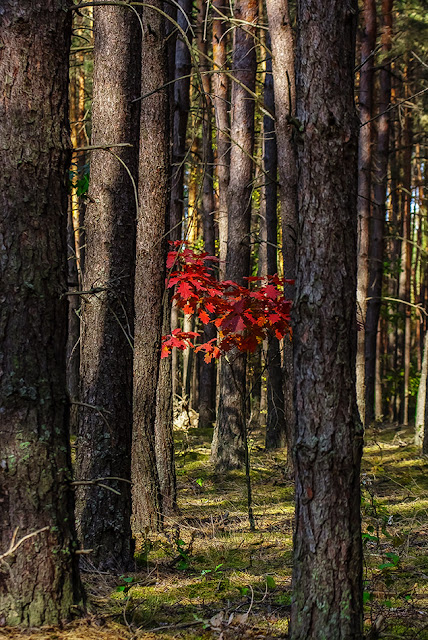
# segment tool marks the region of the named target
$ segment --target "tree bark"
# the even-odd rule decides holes
[[[238,0],[235,5],[235,18],[246,22],[245,29],[237,25],[234,32],[233,75],[240,83],[233,82],[232,97],[230,175],[227,204],[228,208],[228,234],[226,268],[226,279],[231,280],[243,285],[250,270],[250,242],[251,202],[253,163],[252,157],[254,141],[254,101],[245,88],[254,92],[257,61],[256,56],[254,35],[258,9],[257,0]],[[230,362],[222,358],[220,368],[220,395],[218,415],[212,446],[212,458],[217,470],[241,467],[245,456],[244,438],[246,426],[243,421],[242,406],[246,391],[246,354],[230,353]]]
[[[278,272],[277,263],[277,246],[278,242],[277,231],[278,222],[277,213],[277,149],[275,127],[273,119],[266,115],[263,119],[263,163],[265,174],[263,192],[266,233],[266,272],[261,275],[273,275]],[[267,412],[266,435],[266,449],[274,449],[285,447],[287,442],[286,435],[286,428],[280,344],[276,336],[270,336],[268,340],[267,357]],[[266,70],[264,86],[264,106],[275,114],[274,91],[274,82],[272,72],[272,59],[266,50]],[[266,44],[268,51],[271,47],[270,34],[266,34]]]
[[[137,217],[137,231],[135,296],[134,401],[134,416],[132,450],[133,510],[132,523],[134,532],[137,536],[146,528],[159,529],[162,525],[162,500],[156,461],[155,438],[156,398],[158,384],[165,284],[166,232],[168,228],[169,202],[169,131],[168,90],[160,89],[168,80],[168,68],[164,18],[157,9],[163,10],[160,0],[153,0],[153,8],[144,7],[143,24],[141,95],[157,90],[144,100],[141,109],[139,159],[139,182],[138,186],[139,210]]]
[[[384,229],[385,219],[389,140],[389,121],[390,115],[387,111],[391,97],[391,84],[390,65],[387,58],[391,48],[392,30],[392,0],[382,0],[382,52],[386,58],[380,71],[379,104],[378,108],[380,116],[377,121],[377,142],[373,194],[374,201],[372,211],[369,257],[369,283],[365,333],[365,382],[366,386],[365,405],[365,424],[369,425],[374,419],[375,380],[376,362],[376,345],[382,294],[383,268]]]
[[[296,63],[297,98],[297,118],[301,125],[302,137],[298,150],[298,213],[299,233],[295,301],[293,315],[295,394],[297,424],[295,446],[296,492],[291,640],[362,640],[362,552],[360,522],[360,464],[362,449],[362,431],[356,403],[355,376],[356,339],[357,151],[358,121],[354,105],[354,67],[355,33],[358,8],[356,0],[298,0]]]
[[[376,44],[377,19],[376,14],[376,0],[364,0],[363,27],[361,49],[359,99],[360,119],[361,124],[358,154],[358,197],[357,201],[358,221],[358,248],[357,295],[357,316],[360,326],[357,337],[356,375],[357,395],[357,401],[361,419],[364,424],[365,418],[365,330],[369,277],[369,249],[371,206],[371,193],[373,126],[371,119],[373,115],[373,105],[374,55]]]
[[[412,116],[409,109],[407,109],[404,126],[403,145],[404,145],[403,162],[403,223],[402,264],[404,275],[404,280],[403,299],[407,302],[411,301],[412,256],[413,247],[411,243],[412,239],[411,227],[412,177]],[[404,352],[403,356],[404,374],[403,419],[403,425],[408,425],[409,421],[410,372],[411,354],[411,307],[405,304],[404,309],[405,318],[404,331]],[[409,71],[407,67],[406,76],[407,81],[409,81]],[[407,86],[407,93],[410,94],[410,88]]]
[[[228,77],[222,72],[227,70],[227,32],[229,27],[227,22],[220,15],[227,15],[229,8],[225,4],[225,0],[213,0],[212,4],[213,10],[213,32],[212,36],[213,54],[213,68],[219,72],[213,75],[213,99],[215,118],[217,150],[216,167],[218,182],[218,219],[219,253],[220,262],[219,267],[219,280],[225,280],[227,248],[228,228],[227,197],[230,167],[230,151],[229,84]]]
[[[69,409],[66,390],[66,370],[67,298],[62,295],[67,291],[67,177],[70,159],[68,121],[68,60],[71,28],[67,2],[60,0],[34,1],[30,3],[9,0],[2,3],[0,20],[1,40],[0,71],[0,160],[2,169],[0,179],[0,554],[4,554],[16,542],[22,541],[18,548],[0,561],[0,625],[33,627],[58,624],[71,618],[82,598],[75,551],[77,545],[73,516],[74,500],[70,483],[72,476],[68,427]]]
[[[211,91],[211,76],[204,72],[209,71],[207,40],[204,36],[204,22],[206,7],[206,1],[200,1],[198,5],[197,28],[198,47],[200,54],[199,68],[202,74],[203,98],[202,144],[203,160],[202,211],[204,250],[210,255],[215,255],[215,234],[214,219],[215,207],[213,178],[214,174],[214,156],[212,142],[212,114]],[[201,352],[198,357],[199,363],[199,400],[198,404],[199,420],[199,427],[204,428],[211,427],[215,420],[216,376],[216,369],[215,362],[205,363]],[[216,337],[216,329],[214,325],[208,324],[203,326],[203,340],[206,342]]]
[[[297,232],[297,180],[296,157],[296,133],[292,118],[295,113],[295,59],[293,35],[289,12],[288,0],[267,0],[266,4],[272,47],[272,57],[275,103],[276,129],[278,156],[279,186],[282,232],[283,266],[285,278],[291,280],[295,279],[295,260]],[[283,342],[283,387],[286,435],[289,461],[292,461],[291,452],[293,445],[295,418],[293,399],[293,349],[292,342],[286,338]],[[294,284],[286,283],[284,287],[284,296],[290,300],[294,300]]]
[[[428,436],[427,393],[428,356],[428,331],[425,335],[421,375],[418,392],[416,413],[415,436],[415,445],[422,451],[423,455],[428,453]]]
[[[82,486],[77,493],[76,512],[79,536],[85,549],[93,549],[90,560],[98,570],[125,570],[133,566],[133,543],[130,523],[131,511],[131,485],[132,402],[135,238],[136,204],[133,185],[127,172],[118,159],[125,163],[132,175],[136,177],[138,162],[139,104],[130,102],[139,94],[140,68],[140,27],[133,13],[122,7],[94,7],[94,65],[92,123],[92,145],[130,143],[134,148],[113,148],[114,156],[104,150],[92,151],[89,198],[85,219],[86,233],[86,262],[83,291],[97,286],[101,291],[82,297],[81,387],[76,475],[78,481],[114,477],[122,479],[104,482],[120,492],[120,496],[97,486]]]

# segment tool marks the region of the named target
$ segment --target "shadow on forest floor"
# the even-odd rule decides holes
[[[263,450],[261,437],[255,436],[252,442],[252,472],[254,511],[257,531],[250,531],[246,514],[245,482],[242,471],[216,477],[209,463],[210,432],[190,428],[176,430],[177,476],[181,515],[168,521],[165,535],[149,535],[140,541],[137,559],[139,570],[123,577],[85,571],[83,575],[88,593],[89,616],[60,630],[48,630],[29,633],[0,630],[0,637],[45,640],[134,640],[169,640],[183,638],[189,640],[287,638],[291,593],[293,488],[284,472],[285,458],[282,453],[268,454]],[[412,431],[388,426],[371,429],[366,435],[362,480],[363,541],[365,552],[365,622],[371,638],[418,640],[428,639],[428,468],[426,459],[417,456]]]

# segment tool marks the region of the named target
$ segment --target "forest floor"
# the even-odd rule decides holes
[[[150,534],[142,541],[137,555],[138,571],[121,576],[96,573],[86,564],[83,574],[88,597],[88,616],[63,628],[26,632],[0,629],[0,637],[33,640],[161,640],[184,639],[193,640],[274,639],[287,637],[291,596],[293,485],[284,473],[285,461],[283,454],[264,452],[261,434],[253,434],[251,445],[253,496],[256,531],[251,532],[246,514],[245,480],[241,471],[216,476],[209,462],[211,433],[187,425],[184,419],[176,430],[177,478],[181,515],[168,521],[165,534],[157,536]],[[367,638],[428,640],[428,461],[417,454],[411,429],[380,425],[366,433],[362,480],[363,539],[365,556],[365,619]]]

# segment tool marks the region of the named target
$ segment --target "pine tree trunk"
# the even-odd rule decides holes
[[[89,197],[85,218],[86,236],[86,264],[83,289],[99,288],[99,292],[82,297],[81,376],[81,387],[76,474],[78,480],[114,477],[122,479],[104,482],[120,492],[120,496],[97,486],[82,486],[77,493],[76,513],[79,535],[84,548],[93,549],[90,560],[98,570],[125,570],[133,566],[133,546],[130,522],[131,510],[132,377],[133,369],[135,232],[136,205],[134,190],[130,177],[118,158],[104,150],[92,151]],[[140,38],[139,24],[133,13],[119,7],[94,7],[94,67],[92,121],[92,145],[129,143],[133,148],[111,148],[136,179],[138,163],[139,103],[130,102],[139,94],[140,69],[139,62]]]
[[[362,431],[356,403],[355,376],[356,338],[357,158],[357,136],[358,122],[354,104],[354,67],[355,33],[358,8],[356,0],[298,0],[298,25],[296,55],[297,115],[302,131],[298,153],[299,159],[298,194],[299,236],[295,302],[293,316],[294,363],[297,427],[295,443],[296,493],[291,640],[362,640],[362,552],[360,522],[360,464],[362,449]]]
[[[427,393],[428,356],[428,331],[425,335],[421,375],[418,392],[416,413],[415,436],[415,444],[424,454],[428,454],[428,431],[426,415]]]
[[[365,418],[365,329],[369,280],[369,250],[371,203],[372,150],[373,138],[372,132],[374,124],[370,121],[373,116],[373,105],[374,55],[376,44],[377,19],[376,14],[376,0],[364,0],[363,23],[363,31],[361,47],[359,102],[361,129],[360,128],[358,163],[358,197],[357,201],[358,219],[358,260],[357,283],[357,316],[360,326],[357,337],[356,377],[357,401],[361,419],[364,424]]]
[[[171,132],[172,164],[170,172],[171,189],[168,233],[167,240],[172,242],[180,239],[183,214],[184,195],[183,191],[187,120],[190,106],[189,99],[190,78],[181,76],[188,76],[190,71],[190,52],[180,32],[173,41],[170,33],[175,27],[167,20],[166,28],[169,65],[169,77],[177,79],[169,88],[169,99],[175,104],[170,114]],[[173,399],[175,391],[173,381],[177,374],[177,354],[173,352],[173,358],[165,358],[160,361],[159,377],[157,389],[155,431],[155,447],[156,463],[162,499],[162,511],[164,516],[171,516],[177,513],[177,500],[173,429]],[[179,3],[180,9],[176,10],[165,2],[165,9],[169,14],[174,13],[174,17],[187,36],[190,36],[189,22],[192,6],[188,0],[183,0]],[[172,290],[168,290],[163,299],[163,322],[162,335],[169,334],[177,325],[178,319],[172,312],[171,306]]]
[[[226,268],[226,279],[245,285],[244,277],[249,276],[250,266],[250,244],[251,200],[253,165],[252,156],[254,141],[254,101],[247,92],[246,87],[254,92],[257,61],[254,37],[255,27],[250,26],[256,23],[259,4],[254,0],[238,0],[234,6],[235,18],[246,22],[245,28],[236,26],[234,34],[233,75],[240,83],[233,83],[232,94],[230,177],[228,189],[228,234]],[[217,469],[227,469],[239,467],[244,463],[244,436],[246,426],[243,421],[242,406],[246,391],[246,354],[230,353],[230,363],[223,357],[220,368],[220,401],[212,448],[212,459]]]
[[[1,45],[0,64],[0,238],[0,555],[27,536],[20,546],[0,561],[0,625],[33,627],[58,624],[71,618],[76,611],[82,595],[75,552],[77,544],[73,518],[74,498],[70,484],[72,476],[68,427],[69,409],[66,391],[66,372],[67,292],[67,181],[70,157],[68,146],[68,62],[71,26],[67,2],[60,0],[35,0],[30,3],[10,0],[2,5],[0,16]]]
[[[295,261],[297,230],[297,199],[296,140],[296,131],[290,119],[295,113],[295,59],[292,27],[290,20],[288,0],[267,0],[266,4],[272,47],[272,58],[275,100],[276,129],[278,156],[279,188],[281,213],[284,278],[291,280],[295,279]],[[283,388],[286,436],[289,462],[292,463],[291,453],[293,446],[295,419],[293,396],[293,344],[286,338],[283,342]],[[294,300],[294,285],[289,282],[284,285],[285,298]]]
[[[387,176],[388,166],[389,138],[389,123],[390,115],[387,111],[391,97],[391,84],[390,65],[387,57],[391,48],[392,28],[392,0],[382,0],[382,51],[385,57],[380,74],[379,99],[379,112],[380,116],[377,120],[377,142],[373,192],[373,203],[370,233],[369,272],[369,284],[365,331],[365,382],[366,386],[365,405],[365,424],[369,425],[374,419],[375,415],[374,411],[376,368],[376,348],[382,293],[383,270],[384,231],[386,208]]]
[[[275,127],[273,119],[266,115],[263,119],[263,161],[265,174],[264,179],[265,184],[263,190],[265,223],[266,227],[266,271],[263,275],[273,275],[278,272],[277,261],[277,249],[278,239],[277,228],[278,224],[277,213],[277,149]],[[286,435],[286,424],[284,410],[284,400],[280,345],[276,336],[269,336],[267,354],[267,412],[266,435],[266,449],[275,449],[285,447],[287,442]],[[266,62],[266,72],[264,86],[264,106],[275,114],[274,91],[274,82],[272,72],[272,58],[268,56]],[[271,49],[269,33],[266,38],[267,49]]]
[[[163,314],[163,298],[165,287],[166,232],[168,228],[169,200],[168,180],[169,176],[169,129],[168,90],[159,88],[165,85],[168,79],[167,53],[164,18],[156,8],[163,10],[160,0],[153,0],[152,4],[155,8],[144,7],[143,24],[141,94],[145,95],[155,90],[153,94],[143,100],[140,123],[139,170],[136,263],[135,296],[134,401],[133,441],[132,446],[133,514],[132,521],[134,533],[138,535],[146,528],[159,529],[162,525],[162,499],[156,462],[155,439],[156,401],[159,376],[160,354]]]
[[[214,216],[215,208],[213,179],[214,175],[214,158],[212,142],[212,118],[211,93],[211,76],[205,72],[209,70],[208,61],[208,50],[207,41],[204,37],[204,21],[206,10],[206,1],[200,1],[198,8],[197,28],[198,44],[200,55],[199,67],[202,74],[203,96],[202,148],[204,168],[202,191],[202,211],[204,250],[210,255],[215,255],[215,237]],[[201,428],[211,427],[215,420],[216,376],[216,369],[215,362],[205,363],[201,352],[198,357],[199,365],[199,400],[198,404],[199,424]],[[216,329],[214,325],[208,324],[203,326],[203,341],[206,342],[216,337]]]
[[[404,282],[403,299],[407,302],[411,302],[412,252],[413,248],[411,243],[412,239],[411,228],[411,208],[412,196],[411,192],[412,184],[412,118],[411,113],[407,109],[404,128],[403,143],[404,147],[403,160],[403,196],[404,200],[403,205],[403,244],[402,249],[404,273]],[[409,420],[410,368],[411,352],[411,309],[409,305],[404,305],[405,320],[404,331],[404,352],[403,356],[404,376],[403,417],[403,424],[408,426]],[[409,81],[409,73],[407,69],[406,76]],[[410,93],[409,87],[406,92]]]
[[[225,0],[212,0],[213,14],[213,69],[219,71],[213,77],[213,99],[215,118],[217,150],[216,167],[218,182],[219,201],[218,212],[219,258],[220,258],[219,271],[220,280],[225,280],[228,230],[227,195],[229,181],[230,161],[229,84],[228,77],[222,72],[227,70],[227,34],[229,26],[227,22],[221,18],[221,14],[228,15],[229,9]]]

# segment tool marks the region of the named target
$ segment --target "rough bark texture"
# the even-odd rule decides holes
[[[293,32],[290,20],[288,0],[267,0],[266,4],[272,47],[272,58],[275,100],[276,130],[278,154],[279,187],[281,211],[283,262],[284,278],[293,280],[295,276],[295,260],[297,229],[297,190],[296,145],[297,133],[290,117],[295,115],[295,88]],[[289,455],[292,449],[295,425],[295,417],[293,399],[293,349],[291,341],[286,339],[283,343],[284,352],[283,359],[283,389],[287,444]],[[289,300],[294,300],[294,286],[287,283],[284,287],[284,294]],[[291,465],[291,455],[289,459]]]
[[[242,284],[247,283],[243,278],[249,275],[250,267],[250,240],[251,202],[253,163],[252,156],[254,141],[254,101],[245,88],[255,91],[256,57],[254,37],[255,27],[248,26],[256,23],[259,4],[254,0],[237,0],[234,9],[235,19],[246,21],[245,29],[237,26],[234,33],[233,75],[241,84],[233,83],[232,94],[230,177],[228,189],[228,235],[226,269],[226,279]],[[229,363],[223,357],[220,368],[220,396],[217,423],[215,428],[212,449],[212,458],[217,469],[235,468],[241,466],[244,461],[244,426],[242,411],[242,398],[246,391],[246,354],[231,354]]]
[[[199,69],[202,73],[203,97],[202,146],[203,160],[202,213],[204,249],[209,255],[215,255],[215,234],[214,219],[215,207],[213,177],[214,173],[214,157],[212,141],[212,116],[211,89],[211,77],[209,73],[203,73],[209,70],[208,59],[208,46],[207,39],[204,39],[204,21],[206,9],[206,1],[200,1],[198,5],[197,28],[198,49],[200,53]],[[214,362],[207,364],[204,360],[202,353],[198,355],[199,373],[199,399],[197,408],[199,413],[199,424],[201,428],[211,427],[215,420],[216,367]],[[203,326],[203,341],[206,342],[216,337],[216,329],[214,325],[209,324]]]
[[[403,146],[404,144],[403,161],[403,176],[402,199],[403,211],[402,222],[403,220],[402,243],[402,265],[404,285],[402,291],[403,299],[408,302],[411,302],[412,255],[413,247],[411,243],[413,237],[412,230],[412,214],[411,210],[412,194],[412,117],[409,109],[407,112],[404,125]],[[404,349],[403,354],[404,376],[403,403],[403,416],[402,414],[403,425],[408,425],[409,420],[410,368],[412,332],[411,325],[411,307],[408,305],[403,305],[405,318],[404,331]],[[409,85],[407,88],[407,94],[412,93]],[[407,80],[409,83],[409,71],[407,67]]]
[[[230,158],[229,87],[228,77],[222,71],[227,71],[227,37],[228,23],[221,16],[228,15],[229,9],[224,0],[213,0],[212,4],[213,10],[213,68],[219,72],[213,75],[213,100],[215,115],[217,150],[216,167],[218,182],[218,218],[219,252],[220,263],[219,268],[220,279],[224,279],[226,270],[227,240],[228,234],[227,193],[229,181]]]
[[[68,54],[70,38],[70,15],[67,11],[67,3],[61,0],[22,2],[9,0],[2,3],[0,19],[0,161],[2,169],[0,179],[0,526],[0,554],[6,553],[12,542],[34,533],[13,553],[0,561],[0,626],[9,625],[35,626],[57,624],[70,618],[81,598],[75,549],[77,544],[73,521],[73,503],[68,423],[69,408],[66,395],[65,358],[67,323],[66,281],[67,172],[69,164],[68,109]]]
[[[133,185],[127,172],[118,159],[105,150],[92,151],[89,198],[85,219],[86,235],[86,262],[83,290],[101,289],[96,293],[82,297],[81,385],[76,475],[78,481],[114,477],[123,479],[103,482],[120,491],[120,495],[96,486],[81,486],[77,494],[76,513],[80,540],[85,549],[94,549],[88,559],[100,570],[125,570],[133,565],[133,547],[130,523],[131,511],[131,485],[132,400],[134,292],[135,234],[136,205]],[[140,42],[139,25],[134,14],[119,7],[94,7],[94,68],[92,122],[92,145],[132,143],[134,148],[112,148],[113,152],[121,158],[136,179],[138,156],[139,103],[130,103],[139,94]]]
[[[162,515],[171,516],[177,513],[177,502],[176,479],[174,452],[173,421],[172,365],[172,358],[163,358],[160,363],[159,377],[157,389],[155,431],[155,448],[156,464],[162,501]],[[171,329],[171,316],[170,295],[164,295],[162,335],[168,334]]]
[[[365,382],[366,386],[365,405],[365,424],[367,425],[374,420],[374,405],[376,366],[376,345],[382,293],[384,236],[389,140],[389,112],[385,113],[389,106],[391,94],[391,82],[390,65],[385,58],[380,73],[379,102],[378,108],[381,115],[377,121],[377,138],[376,159],[374,175],[373,199],[374,199],[370,229],[369,282],[365,337]],[[392,8],[393,0],[382,0],[382,51],[386,58],[390,50],[392,34]]]
[[[171,207],[170,212],[170,227],[169,240],[181,239],[181,225],[183,217],[184,205],[184,163],[186,152],[186,134],[190,103],[189,91],[190,87],[190,79],[189,75],[191,71],[191,55],[187,45],[179,33],[176,40],[175,61],[175,69],[174,76],[176,80],[174,84],[173,136],[172,149]],[[192,36],[185,16],[191,17],[192,5],[191,0],[180,0],[180,9],[177,13],[177,22],[186,33],[188,37]]]
[[[296,54],[297,116],[302,126],[302,139],[298,149],[298,205],[299,241],[297,253],[296,293],[293,316],[294,338],[295,401],[297,421],[295,447],[296,495],[291,632],[291,640],[360,640],[362,636],[362,556],[360,522],[360,463],[362,448],[362,429],[358,415],[355,386],[355,360],[356,350],[357,136],[358,122],[354,106],[354,61],[355,29],[358,9],[356,0],[298,0],[298,25]]]
[[[190,105],[189,97],[190,77],[182,77],[189,75],[191,68],[189,49],[179,31],[173,41],[169,34],[175,27],[167,20],[166,31],[169,64],[168,77],[177,79],[169,88],[169,101],[174,105],[169,114],[171,126],[170,137],[172,163],[170,169],[170,203],[167,240],[172,242],[181,238],[184,203],[184,163],[186,151],[186,135],[188,116]],[[162,512],[164,516],[171,516],[177,513],[177,501],[173,430],[173,398],[176,391],[177,365],[177,350],[173,350],[173,357],[161,359],[157,390],[155,432],[155,445],[156,463],[162,499]],[[178,9],[165,3],[165,10],[174,17],[189,39],[192,39],[189,24],[192,8],[190,0],[180,0]],[[172,291],[170,288],[163,298],[163,323],[162,334],[168,334],[178,325],[178,315],[172,313],[171,304]]]
[[[374,124],[370,121],[373,116],[373,80],[374,54],[376,43],[376,0],[364,0],[363,29],[361,44],[361,60],[359,96],[360,121],[362,126],[360,130],[358,162],[358,197],[357,201],[358,221],[358,259],[357,282],[357,318],[361,326],[357,336],[356,378],[357,392],[357,401],[361,419],[364,424],[365,418],[365,327],[369,278],[369,247],[371,202],[372,149],[373,137],[372,132]]]
[[[266,272],[261,275],[273,275],[278,272],[277,261],[277,247],[278,239],[277,228],[278,224],[277,211],[277,147],[274,120],[265,114],[263,121],[263,164],[265,173],[264,178],[265,184],[263,190],[265,223],[266,227]],[[266,435],[266,449],[275,449],[285,447],[287,442],[286,435],[286,424],[284,410],[284,400],[280,345],[278,339],[274,336],[270,336],[268,340],[267,359],[267,412]],[[264,103],[266,108],[275,114],[274,93],[274,82],[272,72],[272,58],[268,56],[266,62],[266,72],[264,86]],[[267,49],[271,49],[269,33],[266,38]]]
[[[77,434],[78,416],[78,405],[76,404],[79,398],[80,376],[80,295],[72,295],[69,297],[68,320],[68,327],[66,351],[66,372],[67,392],[71,402],[70,411],[70,432],[73,436]],[[68,258],[67,261],[67,283],[69,293],[74,293],[80,289],[76,259],[76,251],[71,211],[71,199],[69,196],[68,204],[67,245]]]
[[[168,72],[164,17],[156,10],[145,7],[143,14],[143,25],[141,95],[158,90],[143,101],[140,122],[139,171],[136,262],[135,287],[134,408],[133,438],[132,442],[133,518],[134,533],[138,535],[147,527],[158,529],[162,521],[162,502],[156,461],[155,438],[156,398],[159,375],[160,348],[163,314],[163,298],[165,286],[166,231],[168,227],[169,201],[168,179],[169,175],[169,131],[168,90],[160,88],[167,82]],[[162,10],[161,2],[154,0],[153,6]]]

